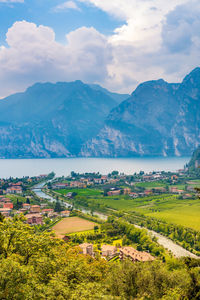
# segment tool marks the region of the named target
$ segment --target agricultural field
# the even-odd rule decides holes
[[[188,203],[189,204],[185,204],[181,207],[160,211],[159,212],[147,213],[146,215],[160,219],[170,223],[173,223],[179,225],[185,226],[200,231],[200,203],[196,203],[192,204]]]
[[[162,181],[155,181],[153,182],[140,182],[135,184],[136,187],[142,187],[146,189],[149,189],[157,187],[166,187],[167,183],[166,185],[166,182]]]
[[[63,219],[54,226],[53,225],[52,229],[55,233],[57,237],[61,237],[66,235],[66,234],[78,232],[91,230],[95,228],[93,227],[98,224],[95,223],[78,217],[68,217],[70,218],[65,218]]]
[[[72,192],[70,193],[75,193],[80,196],[98,196],[103,194],[102,190],[98,189],[93,189],[85,188],[79,189],[81,188],[74,188],[70,189],[64,189],[56,190],[54,191],[63,195],[67,195],[65,194]]]
[[[112,209],[121,210],[125,211],[142,213],[143,215],[157,218],[167,222],[188,227],[196,230],[200,230],[200,199],[181,199],[180,195],[170,194],[165,194],[141,198],[131,199],[128,195],[110,196],[103,196],[102,191],[93,189],[74,189],[79,196],[80,194],[91,201],[88,203],[93,203],[97,210],[98,210],[99,205]],[[173,185],[180,189],[184,189],[186,185]],[[195,180],[197,181],[192,181],[194,185],[200,184],[200,180]],[[159,186],[158,182],[156,182],[157,186]],[[160,185],[162,185],[161,181]]]
[[[168,222],[192,228],[196,230],[200,230],[200,199],[191,200],[193,199],[181,199],[176,195],[164,195],[160,196],[156,196],[143,198],[132,199],[128,199],[122,196],[121,199],[114,197],[111,200],[111,197],[107,197],[102,200],[104,204],[105,204],[111,208],[118,209],[116,210],[133,211],[138,212],[148,216],[154,217]]]

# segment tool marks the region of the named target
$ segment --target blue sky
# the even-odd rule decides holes
[[[71,9],[61,9],[56,10],[56,7],[62,4],[71,1],[45,0],[25,0],[23,3],[19,2],[14,3],[10,3],[0,2],[0,42],[5,44],[5,38],[8,28],[12,26],[14,22],[19,21],[25,20],[29,22],[33,22],[38,25],[44,25],[53,28],[56,34],[56,40],[60,42],[65,42],[65,35],[69,32],[83,26],[89,27],[93,26],[99,31],[105,34],[112,34],[113,30],[124,23],[122,21],[109,15],[96,7],[91,5],[86,5],[82,3],[78,3],[77,6],[81,10]]]
[[[52,0],[0,0],[0,98],[18,91],[22,91],[36,82],[44,82],[71,81],[79,79],[89,83],[98,83],[111,90],[121,92],[131,92],[142,81],[161,78],[173,82],[180,81],[187,73],[200,64],[200,0],[171,0],[167,1],[159,0],[76,0],[72,1]]]

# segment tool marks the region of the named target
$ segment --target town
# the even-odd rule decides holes
[[[104,243],[108,240],[99,238],[102,235],[101,224],[107,221],[109,215],[116,215],[119,213],[129,219],[134,216],[134,220],[135,224],[142,225],[146,220],[144,212],[149,216],[157,216],[162,215],[162,201],[170,205],[170,201],[185,204],[198,198],[198,188],[200,185],[195,172],[199,170],[200,161],[195,161],[195,169],[192,173],[188,171],[187,167],[176,172],[156,172],[144,173],[142,170],[139,174],[127,175],[114,171],[107,175],[102,175],[98,173],[92,173],[78,174],[72,171],[70,176],[57,178],[53,172],[47,175],[42,175],[31,177],[1,179],[0,184],[0,214],[6,218],[10,218],[23,217],[24,222],[38,229],[36,230],[52,232],[55,236],[64,240],[74,246],[79,246],[82,252],[91,256],[100,255],[107,259],[117,259],[121,260],[127,257],[133,261],[143,261],[154,260],[154,256],[149,253],[149,249],[146,251],[139,251],[133,247],[134,243],[129,242],[124,242],[124,236],[123,231],[119,236],[117,245],[112,238],[109,244]],[[96,244],[91,243],[90,234],[95,234],[92,239],[97,239]],[[196,254],[198,247],[189,250]],[[76,220],[80,223],[76,229]],[[78,240],[76,234],[80,235]],[[131,214],[130,210],[135,210]],[[95,227],[99,228],[95,232]],[[88,223],[84,224],[83,220]]]

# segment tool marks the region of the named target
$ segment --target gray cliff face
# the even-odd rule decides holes
[[[140,85],[129,98],[113,109],[106,119],[105,124],[97,136],[89,141],[81,148],[81,156],[103,156],[107,157],[140,156],[172,156],[191,155],[193,151],[200,143],[200,69],[196,68],[186,77],[181,84],[169,84],[162,80],[146,82]]]

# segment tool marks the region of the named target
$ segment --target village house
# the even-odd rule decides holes
[[[177,193],[177,190],[179,190],[175,187],[170,187],[169,190],[171,193]]]
[[[42,215],[46,215],[49,216],[49,214],[52,215],[50,214],[54,212],[54,209],[42,209],[42,213],[41,211]]]
[[[70,183],[70,187],[86,188],[87,187],[86,184],[78,181],[73,181],[71,182]]]
[[[132,247],[128,247],[130,246],[126,247],[120,248],[120,256],[119,256],[121,260],[128,259],[129,259],[134,262],[140,261],[139,262],[153,261],[154,259],[154,257],[149,254],[150,253],[138,251]]]
[[[176,175],[172,175],[171,178],[171,180],[175,181],[178,180],[178,176]]]
[[[29,214],[25,215],[26,220],[27,218],[27,223],[31,225],[41,225],[43,224],[42,217],[40,214]]]
[[[0,202],[4,203],[9,202],[11,202],[11,199],[7,198],[3,196],[0,197]]]
[[[116,246],[108,245],[102,245],[101,250],[102,256],[107,257],[113,257],[117,252],[117,248]]]
[[[128,195],[132,198],[138,198],[139,195],[136,193],[133,192]]]
[[[175,193],[180,195],[185,193],[185,191],[180,189],[178,189],[175,187],[171,187],[169,188],[170,192]]]
[[[152,191],[155,191],[156,193],[156,191],[164,193],[166,192],[166,188],[162,187],[156,187],[152,188]]]
[[[41,209],[48,206],[48,204],[46,203],[41,203],[40,205]]]
[[[10,186],[12,187],[7,188],[6,193],[13,194],[22,194],[22,188],[19,186]]]
[[[142,177],[144,181],[149,181],[153,179],[153,176],[151,175],[143,175],[143,177]]]
[[[0,208],[0,212],[3,216],[7,217],[10,216],[12,209],[8,208]]]
[[[79,246],[81,249],[83,254],[86,255],[94,256],[93,248],[93,244],[85,243],[81,244]]]
[[[145,192],[144,192],[146,196],[147,196],[152,194],[152,190],[145,190]]]
[[[193,197],[193,195],[189,194],[185,194],[184,196],[183,194],[183,199],[188,199]]]
[[[61,217],[69,217],[70,215],[70,211],[66,210],[67,211],[61,211],[60,213]]]
[[[112,190],[106,193],[108,194],[106,195],[111,196],[120,195],[121,194],[121,190]]]
[[[129,188],[124,188],[123,193],[125,194],[123,195],[127,195],[131,194],[131,189]]]
[[[60,215],[56,212],[49,212],[48,215],[49,218],[55,218],[59,216]]]
[[[27,203],[23,203],[22,205],[24,209],[29,210],[30,210],[31,206],[31,205]]]
[[[72,194],[74,193],[70,192],[65,195],[67,198],[72,198]]]
[[[69,186],[68,183],[56,183],[52,185],[52,188],[55,189],[65,189]]]
[[[5,202],[7,203],[3,203],[3,208],[6,208],[13,209],[13,203],[11,202]]]
[[[107,176],[101,176],[101,183],[104,184],[107,182]]]
[[[32,205],[30,209],[30,213],[40,213],[40,206],[38,205]]]
[[[101,178],[95,178],[94,181],[95,184],[101,184],[102,182]]]

